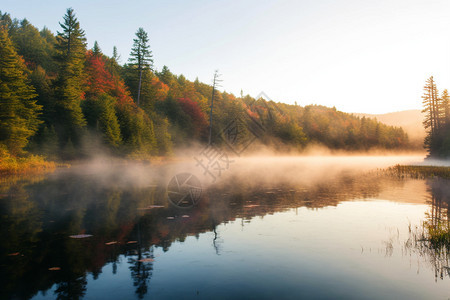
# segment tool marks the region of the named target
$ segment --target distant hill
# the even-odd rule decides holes
[[[418,143],[423,143],[423,140],[426,134],[425,130],[422,125],[422,122],[424,118],[424,114],[419,110],[407,110],[403,111],[395,112],[383,114],[373,114],[357,113],[353,113],[353,115],[361,117],[371,118],[375,118],[379,121],[388,125],[402,127],[409,137],[411,142]]]

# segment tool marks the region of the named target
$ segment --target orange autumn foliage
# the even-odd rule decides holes
[[[169,92],[169,86],[159,80],[159,78],[155,76],[151,80],[151,84],[154,88],[154,94],[155,100],[159,101],[163,101],[167,96]]]

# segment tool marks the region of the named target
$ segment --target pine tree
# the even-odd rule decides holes
[[[120,55],[118,53],[117,47],[115,46],[113,46],[113,54],[112,59],[117,63],[118,63],[120,59]]]
[[[119,76],[119,74],[121,70],[121,66],[119,64],[120,56],[118,53],[117,48],[115,45],[113,48],[113,53],[112,57],[105,57],[105,58],[107,62],[107,67],[110,73],[115,76]]]
[[[46,126],[51,126],[53,123],[53,119],[55,114],[54,109],[54,92],[51,86],[51,81],[48,76],[46,72],[39,64],[36,69],[31,73],[29,77],[33,86],[38,94],[37,99],[37,103],[43,107],[41,118],[39,119],[43,120]]]
[[[139,106],[140,102],[140,98],[142,78],[142,74],[143,70],[148,69],[152,69],[153,65],[152,53],[148,44],[149,38],[148,40],[148,35],[143,28],[139,28],[136,34],[136,39],[133,39],[133,46],[131,51],[129,60],[131,64],[136,67],[139,74],[138,92],[137,99],[137,105]]]
[[[96,42],[95,40],[94,45],[92,49],[93,54],[96,56],[100,55],[102,53],[97,41]]]
[[[17,30],[19,26],[19,21],[16,19],[11,19],[11,17],[8,13],[4,13],[2,14],[0,10],[0,26],[4,26],[7,31],[8,31],[9,35],[10,36],[17,31]]]
[[[157,153],[157,143],[155,135],[153,121],[145,114],[143,110],[139,108],[134,104],[123,103],[116,106],[118,120],[123,143],[126,151],[132,152],[151,153]]]
[[[72,8],[69,8],[64,18],[64,23],[60,23],[63,32],[58,32],[57,41],[57,48],[59,52],[60,70],[58,79],[56,83],[56,103],[55,111],[56,127],[60,142],[60,146],[63,148],[70,139],[75,147],[79,146],[82,129],[86,124],[80,104],[84,96],[84,83],[85,75],[84,70],[86,47],[86,39]]]
[[[0,26],[0,143],[5,145],[12,154],[20,154],[23,148],[28,143],[28,138],[36,132],[41,121],[37,118],[42,107],[38,106],[35,99],[36,95],[32,86],[28,84],[28,79],[24,73],[26,68],[22,60],[17,54],[9,37],[6,28]]]
[[[24,59],[27,63],[32,69],[42,62],[50,59],[45,52],[45,48],[44,45],[46,42],[44,38],[42,38],[37,28],[32,25],[25,19],[20,22],[20,26],[17,30],[17,33],[11,37],[16,47],[17,51]]]
[[[166,84],[168,85],[173,81],[174,77],[174,75],[170,72],[169,68],[165,65],[164,65],[161,71],[162,72],[157,72],[157,74],[160,80]]]
[[[434,82],[433,75],[426,81],[424,88],[424,95],[422,96],[424,109],[421,111],[426,114],[423,123],[424,126],[427,131],[427,135],[424,142],[425,147],[430,153],[432,147],[433,139],[436,134],[438,126],[437,109],[436,105],[438,92],[436,86]]]
[[[112,97],[106,94],[102,94],[96,98],[89,99],[83,102],[83,107],[84,111],[89,127],[93,130],[101,133],[103,139],[105,143],[110,145],[116,148],[121,142],[120,130],[117,117],[115,113],[115,104],[116,100]]]
[[[447,125],[449,125],[450,123],[450,96],[447,89],[446,88],[443,92],[441,97],[442,101],[441,100],[443,115],[443,123]]]
[[[445,91],[442,98],[440,98],[432,75],[426,82],[424,88],[423,103],[424,109],[421,111],[426,114],[423,123],[424,126],[427,131],[427,136],[425,137],[424,146],[428,151],[430,156],[440,156],[442,152],[442,146],[445,139],[446,117],[448,114],[448,110],[445,103],[448,103],[448,93]]]
[[[441,97],[442,127],[440,131],[439,137],[440,147],[438,150],[438,155],[442,157],[450,157],[450,96],[447,90],[444,90]]]
[[[45,56],[46,60],[40,62],[41,66],[48,72],[53,73],[57,73],[58,71],[58,65],[55,59],[53,59],[57,56],[55,47],[57,43],[55,35],[46,27],[44,25],[44,27],[40,32],[41,37],[44,39],[45,43],[43,44],[46,55]]]
[[[85,51],[86,44],[85,33],[81,28],[72,8],[69,8],[63,18],[65,23],[59,23],[63,30],[62,32],[58,32],[59,41],[60,45],[60,49],[64,51],[63,47],[66,48],[65,54],[68,56],[75,55],[75,56],[80,55],[81,50]]]

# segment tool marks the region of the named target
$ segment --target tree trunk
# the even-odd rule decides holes
[[[141,86],[142,72],[142,68],[140,68],[139,77],[138,92],[137,105],[140,106],[140,96]]]

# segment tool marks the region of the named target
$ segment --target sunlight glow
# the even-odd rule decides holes
[[[134,33],[139,26],[148,30],[157,68],[167,65],[175,74],[183,74],[192,81],[197,77],[204,82],[210,82],[215,69],[219,69],[223,75],[223,89],[239,95],[241,91],[254,97],[262,90],[276,101],[305,105],[313,103],[333,107],[348,112],[380,113],[420,108],[422,89],[425,79],[432,75],[436,78],[438,89],[443,90],[450,81],[449,1],[445,0],[346,1],[313,0],[247,1],[134,1],[132,6],[120,1],[78,1],[72,5],[87,35],[90,48],[96,38],[106,54],[110,55],[115,44],[118,48],[124,64],[127,60]],[[26,18],[41,29],[45,25],[55,33],[58,28],[57,11],[62,16],[69,3],[52,0],[44,2],[7,0],[2,2],[2,10],[19,19]]]

